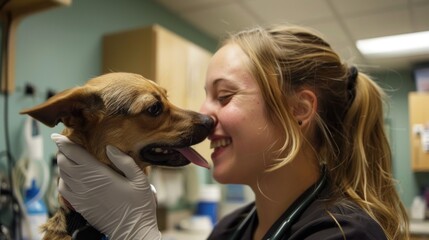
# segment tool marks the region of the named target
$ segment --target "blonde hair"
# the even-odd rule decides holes
[[[258,27],[231,35],[223,44],[234,43],[241,47],[250,59],[249,69],[257,80],[266,103],[267,115],[275,124],[279,124],[284,132],[284,142],[279,152],[287,153],[267,170],[279,169],[293,159],[299,151],[304,141],[311,141],[321,164],[325,164],[331,184],[336,192],[335,196],[343,196],[355,202],[367,212],[382,228],[388,239],[408,239],[408,223],[406,211],[399,198],[391,171],[391,150],[384,129],[383,108],[385,93],[369,76],[361,72],[353,74],[350,67],[340,59],[327,42],[309,29],[295,26],[276,26],[266,29]],[[318,99],[315,135],[306,140],[301,133],[288,105],[288,100],[300,88],[307,88],[314,91]],[[319,139],[316,143],[313,139]]]

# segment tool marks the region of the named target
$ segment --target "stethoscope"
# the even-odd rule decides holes
[[[271,229],[262,240],[280,240],[289,229],[303,211],[307,208],[310,203],[316,199],[318,195],[322,190],[327,180],[327,176],[326,172],[325,167],[321,167],[322,175],[316,184],[313,190],[309,192],[306,191],[302,197],[302,199],[297,206],[292,206],[280,217],[283,219],[281,223],[277,229],[272,233]],[[245,230],[247,225],[250,224],[250,220],[255,217],[256,211],[256,207],[254,207],[240,224],[230,239],[231,240],[238,240],[243,234]]]

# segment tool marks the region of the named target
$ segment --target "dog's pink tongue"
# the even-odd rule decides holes
[[[210,167],[209,163],[197,152],[192,148],[191,147],[187,147],[185,148],[177,148],[176,150],[178,151],[190,161],[195,164],[202,167],[209,169]]]

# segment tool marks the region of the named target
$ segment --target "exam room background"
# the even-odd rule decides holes
[[[16,82],[16,90],[9,96],[8,127],[13,158],[17,159],[21,156],[24,144],[22,131],[25,116],[18,114],[21,109],[33,106],[46,100],[46,94],[48,90],[59,91],[85,83],[88,79],[101,74],[102,46],[102,36],[107,33],[136,28],[154,24],[158,24],[172,31],[210,51],[215,51],[218,45],[217,41],[202,33],[161,6],[149,0],[73,0],[71,6],[52,9],[26,17],[18,26],[16,42],[16,59],[15,66]],[[398,182],[398,186],[401,198],[407,207],[410,207],[412,200],[419,192],[422,185],[429,185],[429,178],[427,173],[415,173],[411,170],[408,115],[408,91],[415,91],[412,69],[386,69],[380,68],[379,71],[370,73],[380,82],[382,86],[390,89],[389,93],[391,100],[387,116],[390,126],[390,137],[393,153],[393,167],[394,175]],[[63,127],[60,123],[55,129],[42,126],[42,133],[44,137],[44,155],[47,162],[55,154],[56,148],[49,135],[54,132],[60,132]],[[0,109],[1,113],[0,124],[0,151],[6,150],[4,124],[5,95],[0,94]],[[35,97],[24,96],[24,87],[26,83],[30,83],[36,87]],[[7,167],[6,160],[3,156],[0,160],[0,175],[4,178]]]

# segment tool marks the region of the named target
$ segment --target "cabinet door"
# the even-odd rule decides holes
[[[103,38],[103,73],[116,72],[130,72],[139,74],[149,79],[154,80],[156,73],[156,66],[155,62],[156,56],[155,46],[156,38],[152,28],[143,28],[141,29],[137,29],[107,34]]]
[[[155,62],[156,68],[156,72],[155,81],[167,90],[170,101],[175,105],[182,108],[186,108],[186,85],[188,80],[187,71],[187,50],[189,43],[180,37],[160,27],[154,27],[156,36],[156,43],[155,47],[156,51],[156,58]]]
[[[427,129],[425,130],[429,131],[429,93],[420,93],[414,92],[409,94],[409,111],[410,129],[410,133],[411,155],[412,167],[414,171],[429,171],[429,151],[425,151],[423,145],[424,138],[422,130]]]

